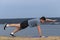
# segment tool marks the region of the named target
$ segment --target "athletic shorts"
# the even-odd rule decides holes
[[[24,29],[28,27],[28,21],[25,21],[21,23],[21,25],[20,29]]]

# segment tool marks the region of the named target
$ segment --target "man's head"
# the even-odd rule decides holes
[[[46,19],[44,16],[40,18],[40,22],[43,23],[47,20]]]

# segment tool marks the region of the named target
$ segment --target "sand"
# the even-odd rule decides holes
[[[0,40],[60,40],[60,36],[51,36],[43,38],[42,38],[36,37],[38,38],[34,37],[36,38],[28,37],[12,37],[0,36]]]

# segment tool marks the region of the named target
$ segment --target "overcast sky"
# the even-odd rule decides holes
[[[26,18],[33,17],[39,17],[43,16],[50,17],[60,17],[60,0],[0,0],[0,18],[24,18],[28,17]]]

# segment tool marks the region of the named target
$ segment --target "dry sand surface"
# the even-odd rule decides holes
[[[60,40],[60,36],[50,36],[45,38],[41,38],[37,37],[38,38],[34,37],[36,38],[28,37],[12,37],[0,36],[0,40]]]

